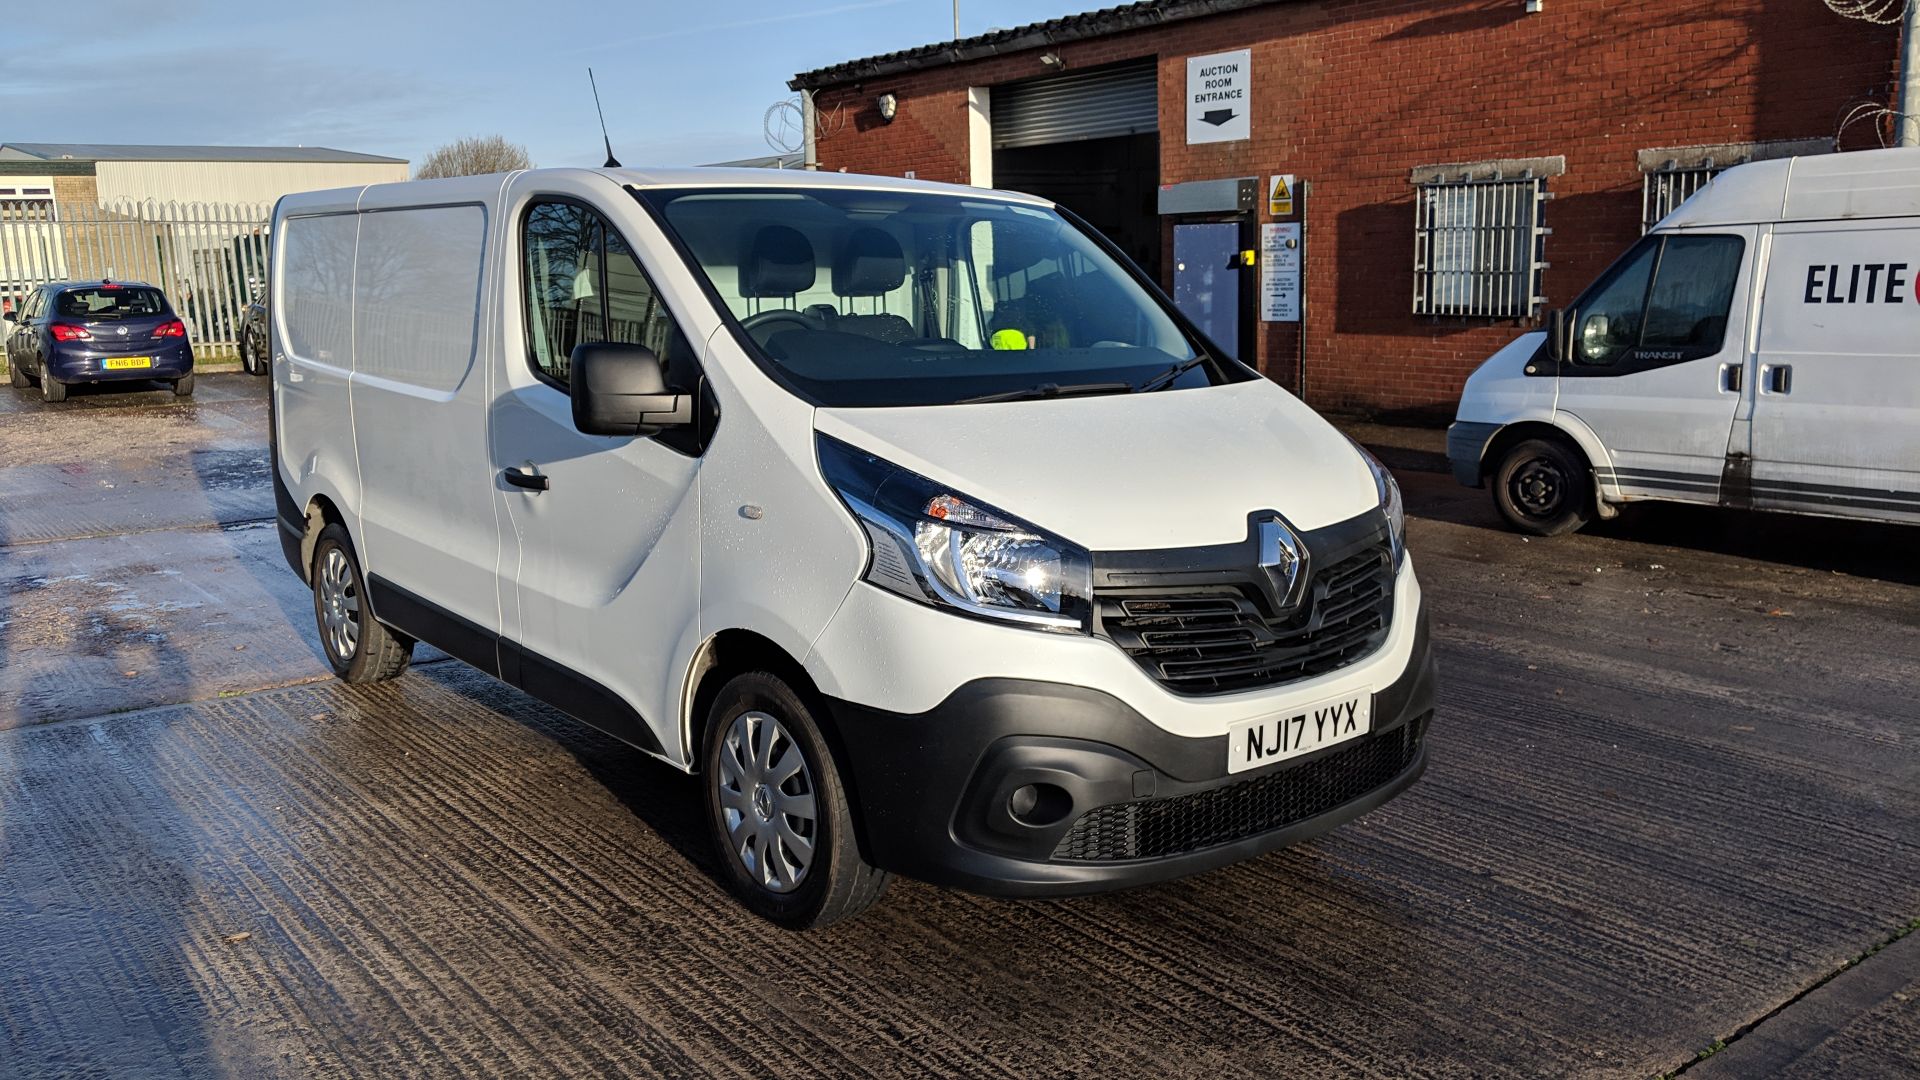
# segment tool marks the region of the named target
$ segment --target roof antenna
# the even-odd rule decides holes
[[[594,79],[592,68],[588,67],[588,72],[598,115],[603,134],[603,139],[607,152],[607,157],[603,168],[622,168],[621,164],[615,157],[612,151],[597,90],[597,84]]]

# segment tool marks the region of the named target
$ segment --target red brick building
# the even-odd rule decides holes
[[[1158,0],[870,58],[798,75],[790,85],[814,96],[818,167],[1023,189],[1059,200],[1110,234],[1171,287],[1176,287],[1175,228],[1185,223],[1238,223],[1242,247],[1255,247],[1260,222],[1303,221],[1303,322],[1260,322],[1258,269],[1242,272],[1239,356],[1279,380],[1320,408],[1449,415],[1464,379],[1480,361],[1583,288],[1665,208],[1718,169],[1752,158],[1880,145],[1883,119],[1842,126],[1854,106],[1891,101],[1898,57],[1898,29],[1849,20],[1813,0]],[[1189,142],[1188,59],[1245,50],[1251,55],[1241,98],[1195,105],[1200,121],[1245,138]],[[1306,184],[1293,215],[1270,214],[1268,178],[1292,173]]]

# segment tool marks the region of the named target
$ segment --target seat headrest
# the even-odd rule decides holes
[[[874,297],[883,295],[899,288],[905,279],[906,265],[901,246],[889,233],[874,227],[864,227],[853,232],[841,247],[832,269],[832,285],[834,294],[845,297]]]
[[[739,278],[739,293],[746,298],[790,297],[811,289],[817,275],[812,245],[802,233],[792,227],[781,225],[766,225],[754,234],[742,259]]]

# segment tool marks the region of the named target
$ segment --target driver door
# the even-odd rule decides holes
[[[631,197],[616,187],[542,177],[540,188],[517,197],[508,259],[509,325],[498,392],[489,415],[490,446],[503,543],[499,598],[503,628],[502,675],[507,680],[626,741],[658,755],[679,719],[649,706],[669,696],[670,662],[697,609],[699,566],[697,482],[701,445],[696,429],[676,429],[651,438],[586,435],[573,425],[569,357],[578,344],[608,341],[647,345],[664,361],[669,383],[682,393],[702,393],[700,370],[691,347],[608,202]]]
[[[1560,365],[1557,410],[1590,428],[1607,449],[1611,464],[1595,462],[1602,487],[1616,485],[1623,496],[1717,504],[1736,412],[1748,385],[1747,315],[1756,229],[1734,229],[1707,235],[1651,235],[1630,250],[1570,308],[1571,361]]]

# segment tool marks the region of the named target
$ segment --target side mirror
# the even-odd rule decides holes
[[[1563,309],[1551,309],[1544,316],[1547,333],[1547,355],[1556,364],[1566,363],[1568,355],[1567,326],[1569,313]]]
[[[575,428],[586,434],[648,437],[668,428],[693,424],[693,395],[672,392],[666,385],[663,366],[652,350],[640,345],[601,342],[576,345],[570,356],[570,391]]]
[[[0,314],[0,319],[4,319],[5,322],[11,323],[17,321],[17,317],[15,312],[11,310],[7,310],[2,314]]]

